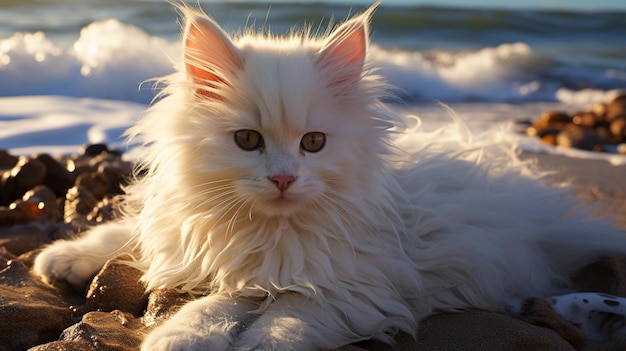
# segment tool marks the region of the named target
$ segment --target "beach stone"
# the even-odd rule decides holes
[[[569,124],[556,136],[557,145],[561,147],[582,149],[587,150],[596,150],[601,147],[602,139],[592,130],[575,125]]]
[[[611,134],[615,137],[618,142],[624,141],[626,137],[626,115],[620,115],[612,120],[610,124],[610,130]]]
[[[89,214],[87,214],[86,218],[90,223],[99,224],[115,219],[117,214],[116,207],[117,203],[111,195],[107,195],[95,206]]]
[[[591,107],[591,111],[595,114],[598,119],[598,120],[602,122],[606,120],[606,117],[608,105],[606,103],[602,102],[596,102],[598,103],[594,103]]]
[[[111,185],[109,180],[105,174],[100,172],[87,172],[89,173],[84,173],[78,176],[76,180],[75,186],[89,191],[92,194],[98,199],[102,199],[105,195],[109,193],[109,189]]]
[[[136,316],[141,316],[147,304],[148,296],[145,290],[145,286],[139,281],[143,273],[139,270],[125,263],[133,260],[129,255],[124,255],[108,261],[94,278],[91,283],[87,295],[87,305],[90,309],[108,312],[119,309],[120,310],[131,313]]]
[[[24,350],[36,345],[58,339],[60,332],[72,323],[72,312],[69,307],[68,300],[61,297],[57,291],[32,279],[27,268],[21,261],[11,260],[0,272],[0,323],[0,350]]]
[[[573,286],[576,291],[590,291],[603,293],[611,295],[626,296],[626,257],[611,255],[613,256],[607,256],[587,266],[578,272],[573,278]]]
[[[32,219],[32,217],[29,210],[24,208],[15,205],[8,207],[4,206],[0,206],[0,226],[10,226],[18,224],[24,224],[30,222]]]
[[[7,264],[10,261],[16,258],[16,255],[15,255],[9,251],[2,245],[0,245],[0,267],[4,268]]]
[[[617,151],[619,154],[626,155],[626,143],[622,143],[618,145],[617,146]]]
[[[12,168],[15,166],[19,159],[19,157],[12,155],[7,151],[3,149],[0,149],[0,170],[7,170]]]
[[[109,182],[109,194],[122,194],[123,192],[122,187],[128,184],[132,174],[132,165],[119,159],[114,162],[108,162],[104,163],[99,166],[98,171],[99,172],[105,175]]]
[[[553,128],[541,127],[537,125],[530,125],[526,130],[526,134],[530,136],[534,136],[539,138],[543,138],[544,136],[555,135],[561,130],[559,129]]]
[[[597,116],[594,112],[588,111],[580,112],[575,114],[572,118],[572,123],[579,126],[586,128],[594,128],[599,125],[599,121]]]
[[[25,192],[42,183],[45,178],[46,172],[46,168],[44,164],[37,160],[21,156],[15,166],[10,171],[5,171],[2,177],[2,184],[8,197],[7,200],[11,202],[22,197]]]
[[[30,349],[30,351],[72,351],[76,350],[115,351],[137,351],[145,334],[142,330],[143,326],[139,319],[135,318],[132,314],[117,310],[108,313],[106,312],[90,312],[84,315],[80,322],[65,329],[62,333],[59,341],[52,342]]]
[[[15,226],[0,228],[0,245],[13,254],[17,256],[40,247],[45,244],[50,242],[50,233],[53,229],[47,226],[35,225],[21,225],[19,226]]]
[[[56,194],[51,189],[45,185],[37,185],[36,187],[26,192],[22,197],[22,201],[30,203],[37,208],[37,218],[43,220],[56,221],[62,218],[62,213],[58,206]]]
[[[547,134],[542,137],[541,138],[540,140],[545,144],[556,146],[557,144],[556,134]]]
[[[75,223],[80,226],[86,224],[86,215],[90,213],[99,201],[87,188],[74,186],[68,190],[66,197],[64,209],[64,219],[66,223]]]
[[[626,115],[626,94],[620,95],[616,97],[608,103],[607,107],[606,116],[606,120],[610,122],[614,119],[619,116]]]
[[[581,330],[565,319],[554,311],[551,306],[546,300],[539,298],[532,298],[525,301],[524,309],[520,315],[521,319],[531,324],[546,327],[556,332],[565,340],[577,350],[581,349],[584,345],[585,341],[585,337]]]
[[[83,156],[75,156],[77,157],[69,158],[64,160],[65,167],[70,173],[74,175],[75,178],[82,174],[86,172],[94,171],[93,167],[94,166],[90,165],[91,157]]]
[[[513,317],[492,312],[477,310],[468,310],[458,313],[449,313],[433,315],[422,321],[418,330],[418,340],[416,346],[414,342],[413,348],[396,345],[398,349],[409,350],[414,350],[417,345],[425,350],[435,351],[440,350],[481,350],[486,351],[491,350],[495,351],[504,350],[547,350],[553,351],[564,350],[571,351],[575,349],[556,332],[549,329],[530,324]]]
[[[151,327],[172,316],[186,303],[194,299],[194,297],[190,294],[180,292],[174,289],[155,289],[150,292],[146,309],[143,318],[143,322],[147,327]]]
[[[58,197],[64,196],[67,190],[73,186],[75,178],[73,174],[69,172],[65,166],[48,154],[39,154],[34,158],[46,166],[46,172],[43,184],[47,185],[54,193]]]
[[[546,111],[541,114],[535,124],[537,127],[544,128],[555,128],[559,129],[563,127],[563,126],[572,122],[572,118],[566,113],[561,111]]]
[[[84,147],[81,151],[81,155],[91,157],[97,156],[101,154],[101,153],[108,152],[109,150],[108,146],[105,144],[97,143],[99,144],[91,144]]]

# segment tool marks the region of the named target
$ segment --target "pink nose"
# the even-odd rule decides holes
[[[285,191],[295,180],[297,178],[291,175],[274,175],[276,176],[268,177],[270,181],[274,183],[277,188],[282,192]]]

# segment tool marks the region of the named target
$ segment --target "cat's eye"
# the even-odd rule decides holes
[[[253,130],[245,129],[243,130],[239,130],[234,133],[234,139],[236,144],[242,149],[246,151],[253,151],[258,149],[264,146],[263,138],[259,132]]]
[[[326,141],[326,137],[324,133],[320,132],[309,132],[304,135],[301,140],[301,148],[305,151],[313,153],[320,151],[325,145]]]

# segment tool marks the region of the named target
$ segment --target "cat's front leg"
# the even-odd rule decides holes
[[[193,351],[197,350],[224,351],[231,349],[235,336],[249,322],[256,316],[250,312],[259,308],[258,304],[244,299],[237,299],[224,295],[210,295],[191,302],[182,307],[174,316],[148,334],[141,346],[141,351]]]
[[[296,293],[288,293],[279,296],[261,316],[248,328],[241,334],[235,344],[235,350],[240,351],[313,351],[323,349],[334,349],[351,342],[364,339],[351,332],[345,323],[345,317],[333,306],[319,304],[303,295]]]
[[[112,222],[94,228],[87,232],[80,238],[73,240],[59,240],[46,247],[36,258],[33,265],[33,272],[41,277],[43,281],[49,284],[53,284],[59,281],[66,281],[77,287],[83,287],[98,271],[107,261],[122,253],[131,252],[133,246],[130,228],[122,222]]]

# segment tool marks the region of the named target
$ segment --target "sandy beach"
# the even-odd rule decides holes
[[[615,220],[626,229],[626,165],[614,166],[603,160],[589,160],[577,159],[559,155],[552,155],[532,153],[524,153],[521,158],[535,160],[542,171],[555,172],[547,177],[550,181],[570,183],[576,194],[584,199],[586,204],[594,204],[597,208],[592,212],[598,216],[615,216]]]

